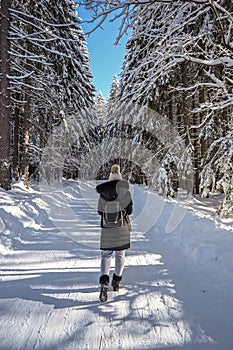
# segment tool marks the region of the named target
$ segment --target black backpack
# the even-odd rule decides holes
[[[115,227],[119,227],[123,225],[123,212],[121,209],[120,203],[117,201],[110,201],[105,204],[103,215],[103,227],[107,227],[111,228]]]

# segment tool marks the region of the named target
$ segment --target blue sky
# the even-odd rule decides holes
[[[127,36],[121,39],[120,44],[113,46],[118,32],[118,28],[120,23],[115,21],[112,23],[107,22],[103,24],[103,29],[99,28],[92,33],[88,36],[85,36],[90,57],[90,62],[91,70],[93,77],[93,82],[95,86],[97,94],[100,90],[106,99],[108,97],[114,74],[117,74],[119,78],[119,74],[121,69],[124,57],[125,49],[125,45],[128,38]],[[84,10],[83,7],[78,7],[78,16],[83,20],[91,18],[91,11]],[[84,33],[92,28],[93,28],[93,24],[86,24],[84,23],[80,25],[83,29]]]

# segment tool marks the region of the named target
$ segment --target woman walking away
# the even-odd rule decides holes
[[[107,293],[109,282],[109,276],[111,260],[114,251],[115,254],[115,271],[113,275],[111,283],[114,291],[118,291],[124,267],[126,249],[130,248],[130,235],[131,227],[129,215],[132,214],[133,208],[132,198],[129,189],[129,185],[127,181],[122,179],[119,165],[112,165],[109,181],[102,183],[95,188],[100,195],[98,205],[98,212],[101,217],[101,236],[100,240],[101,258],[101,274],[99,280],[101,286],[100,299],[102,301],[107,301]]]

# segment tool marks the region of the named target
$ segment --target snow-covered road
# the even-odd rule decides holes
[[[127,252],[126,267],[124,273],[122,287],[119,293],[109,292],[109,300],[105,303],[101,303],[98,298],[99,256],[99,218],[96,212],[97,196],[94,190],[95,183],[80,183],[66,181],[62,189],[56,188],[52,191],[45,187],[41,193],[33,190],[26,192],[19,187],[9,192],[0,191],[0,264],[0,350],[107,350],[160,349],[177,350],[181,348],[187,350],[233,350],[233,290],[232,231],[224,227],[217,227],[215,221],[198,215],[190,210],[177,210],[172,203],[166,202],[156,195],[139,186],[132,187],[135,209],[133,218],[132,248]],[[169,224],[171,233],[165,233]]]

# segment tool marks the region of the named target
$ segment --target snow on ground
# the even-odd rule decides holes
[[[52,187],[41,184],[39,188],[24,190],[20,184],[16,184],[11,192],[0,191],[0,350],[7,350],[104,350],[161,349],[176,350],[180,349],[191,350],[233,350],[233,300],[232,296],[233,284],[233,239],[232,224],[219,221],[214,215],[213,204],[201,201],[196,198],[181,198],[182,206],[173,201],[168,201],[140,186],[131,186],[134,203],[132,246],[128,251],[122,286],[119,293],[109,292],[109,299],[105,304],[98,301],[99,255],[99,218],[96,212],[97,199],[94,182],[83,182],[65,181]]]

